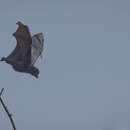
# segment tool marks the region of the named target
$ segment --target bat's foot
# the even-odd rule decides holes
[[[34,77],[38,78],[39,72],[39,71],[36,67],[32,66],[30,68],[29,66],[29,71],[31,75],[36,76]]]

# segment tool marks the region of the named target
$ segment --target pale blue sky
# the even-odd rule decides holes
[[[39,59],[35,65],[40,69],[40,75],[38,80],[29,75],[16,72],[7,64],[3,63],[0,64],[0,73],[1,88],[4,87],[5,91],[3,95],[4,100],[13,116],[18,130],[88,130],[130,130],[130,50],[130,7],[129,9],[130,2],[127,0],[76,0],[60,0],[53,1],[49,0],[10,0],[0,1],[0,44],[0,56],[6,56],[14,49],[16,41],[12,36],[17,27],[15,23],[21,21],[29,26],[32,35],[39,32],[43,32],[45,39],[45,46],[43,54],[43,60]],[[0,129],[6,130],[11,128],[7,116],[3,110],[2,106],[0,106]]]

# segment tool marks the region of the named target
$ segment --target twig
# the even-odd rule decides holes
[[[3,87],[0,93],[0,101],[4,109],[8,116],[12,126],[14,130],[16,130],[15,124],[13,120],[12,116],[8,110],[9,109],[5,106],[4,101],[3,101],[1,96],[4,89]]]
[[[3,87],[0,93],[0,98],[4,89]]]

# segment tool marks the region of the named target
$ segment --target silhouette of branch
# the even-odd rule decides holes
[[[12,116],[9,111],[5,104],[4,105],[4,101],[2,99],[2,97],[1,97],[4,90],[4,88],[2,88],[0,94],[0,101],[4,109],[8,116],[12,126],[14,130],[16,130],[15,124],[13,120]]]
[[[3,87],[0,93],[0,98],[4,89]]]

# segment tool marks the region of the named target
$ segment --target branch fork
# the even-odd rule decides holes
[[[2,98],[3,97],[1,97],[4,90],[4,88],[2,88],[0,94],[0,101],[4,109],[8,116],[10,121],[13,128],[13,130],[16,130],[16,127],[14,121],[12,117],[12,115],[9,111]]]

